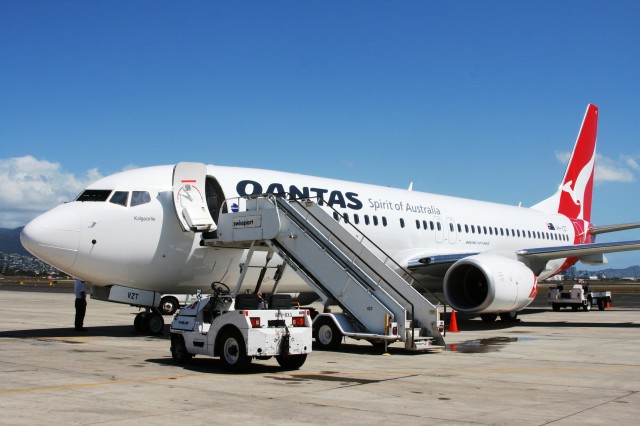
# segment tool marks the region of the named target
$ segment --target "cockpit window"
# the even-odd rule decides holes
[[[145,191],[133,191],[132,194],[131,203],[131,207],[148,203],[152,200],[151,199],[149,192]]]
[[[119,205],[124,206],[126,207],[129,193],[124,191],[115,191],[108,202]]]
[[[105,202],[108,198],[112,191],[113,190],[93,190],[87,189],[81,193],[76,200],[82,202]]]

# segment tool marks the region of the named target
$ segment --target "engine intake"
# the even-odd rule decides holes
[[[533,300],[537,292],[537,280],[532,271],[521,262],[503,256],[492,254],[479,254],[459,260],[450,267],[444,278],[444,293],[447,300],[453,309],[461,312],[482,313],[496,313],[517,311],[529,305]]]

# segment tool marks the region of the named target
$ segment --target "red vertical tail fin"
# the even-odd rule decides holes
[[[560,213],[572,219],[580,219],[590,222],[591,217],[592,195],[594,177],[596,140],[598,117],[598,108],[590,103],[587,108],[581,128],[562,182],[558,192],[548,199],[532,207],[549,213],[555,212]]]

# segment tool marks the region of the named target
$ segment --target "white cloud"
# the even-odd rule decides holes
[[[90,183],[102,177],[97,169],[90,169],[81,177],[76,177],[73,173],[65,172],[59,163],[53,163],[46,160],[39,160],[31,156],[0,159],[0,227],[7,228],[13,228],[24,225],[35,216],[64,202],[72,200]]]
[[[635,181],[637,172],[640,171],[640,165],[636,159],[631,156],[621,154],[618,160],[596,154],[595,173],[595,183],[610,182],[620,182],[627,183]],[[571,152],[556,152],[556,159],[563,164],[568,164],[571,156]]]

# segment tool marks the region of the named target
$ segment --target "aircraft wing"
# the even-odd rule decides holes
[[[607,242],[562,246],[522,249],[515,252],[517,258],[538,274],[544,267],[548,261],[558,259],[573,257],[578,257],[582,262],[590,264],[602,264],[606,262],[603,254],[616,252],[638,250],[640,249],[640,241]],[[466,257],[481,254],[477,252],[469,252],[467,253],[441,254],[415,256],[407,261],[406,268],[418,277],[428,279],[442,279],[450,267],[457,261]]]
[[[446,265],[451,265],[457,261],[463,258],[477,254],[479,252],[475,252],[471,253],[446,254],[442,255],[435,255],[413,258],[408,261],[407,268],[410,270],[416,270],[420,269]]]
[[[477,252],[470,252],[468,253],[430,254],[420,255],[415,256],[409,259],[404,267],[408,269],[414,277],[424,284],[432,286],[432,290],[437,289],[441,289],[443,279],[448,269],[457,261],[463,258],[477,254]]]
[[[515,252],[521,260],[526,260],[545,261],[562,258],[573,257],[586,257],[608,253],[637,250],[640,249],[640,240],[635,240],[631,241],[594,243],[565,246],[524,249]]]

